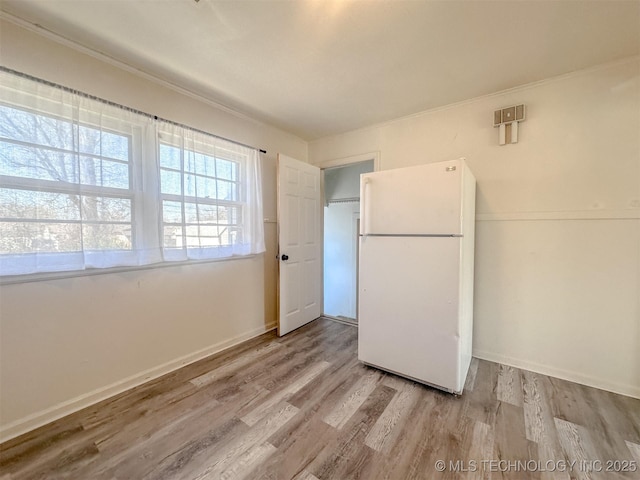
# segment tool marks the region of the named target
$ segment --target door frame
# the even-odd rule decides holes
[[[381,158],[380,151],[373,151],[371,152],[322,161],[312,164],[321,169],[320,181],[321,195],[321,256],[322,266],[320,279],[322,287],[321,291],[322,311],[322,316],[332,318],[341,321],[330,315],[325,314],[324,309],[324,206],[326,205],[324,179],[324,171],[333,168],[346,166],[367,161],[373,161],[373,172],[381,170]],[[357,282],[357,271],[356,273],[356,286]],[[356,303],[356,313],[358,310]]]
[[[358,274],[359,266],[359,248],[360,216],[361,212],[353,214],[352,230],[353,234],[352,243],[354,258],[354,265],[355,271],[354,286],[356,294],[355,299],[355,317],[357,321],[359,315],[358,296],[359,288],[359,278]]]
[[[373,160],[374,164],[374,171],[379,171],[381,166],[380,163],[380,151],[375,151],[356,155],[334,159],[325,160],[312,164],[323,170],[331,168],[345,166],[356,163],[360,163]],[[323,195],[324,197],[324,190],[322,190]]]

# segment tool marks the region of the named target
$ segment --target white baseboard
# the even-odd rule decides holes
[[[473,350],[473,356],[480,359],[494,362],[566,380],[592,387],[631,397],[640,399],[640,386],[618,383],[572,371],[515,358],[492,352]]]
[[[237,345],[252,338],[259,336],[276,328],[275,324],[258,328],[170,361],[95,390],[27,416],[0,427],[0,443],[4,442],[87,407],[180,368]]]

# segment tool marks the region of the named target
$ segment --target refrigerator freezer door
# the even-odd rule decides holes
[[[368,364],[439,387],[452,392],[461,393],[465,378],[461,378],[461,365],[459,311],[460,249],[462,237],[378,237],[361,237],[360,251],[359,304],[359,338],[358,355],[360,360]]]
[[[363,175],[361,179],[361,235],[379,234],[390,235],[394,234],[409,235],[432,235],[436,234],[449,235],[462,234],[463,177],[466,173],[465,163],[461,159],[412,167],[375,172]]]

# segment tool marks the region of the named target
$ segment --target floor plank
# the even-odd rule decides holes
[[[410,411],[418,401],[419,397],[419,390],[415,384],[408,384],[399,389],[387,407],[372,428],[365,439],[365,444],[371,448],[379,452],[388,451],[400,432],[400,427],[409,419],[408,415]]]
[[[523,405],[523,396],[521,376],[519,369],[510,366],[500,365],[499,368],[497,388],[497,399],[502,402],[508,403],[520,407]]]
[[[342,400],[324,419],[324,421],[335,428],[339,429],[343,427],[358,409],[367,399],[375,389],[379,382],[382,376],[377,370],[371,370],[368,374],[360,378],[346,394]]]

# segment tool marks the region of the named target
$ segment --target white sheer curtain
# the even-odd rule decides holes
[[[166,260],[175,260],[220,258],[261,253],[265,250],[264,239],[260,164],[257,150],[166,122],[157,122],[158,131],[162,205],[164,255]]]
[[[0,275],[8,275],[141,265],[170,260],[217,258],[260,253],[265,250],[262,219],[260,165],[257,151],[114,105],[19,75],[2,71],[0,75]]]

